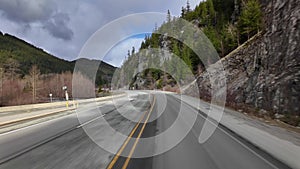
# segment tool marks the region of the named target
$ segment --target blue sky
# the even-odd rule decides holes
[[[176,16],[180,15],[181,7],[186,5],[186,1],[170,1],[154,0],[150,1],[132,0],[37,0],[0,0],[0,18],[1,22],[0,27],[1,32],[11,34],[23,39],[28,42],[43,49],[48,52],[58,57],[68,60],[73,60],[77,58],[81,49],[86,42],[95,32],[114,20],[127,15],[132,14],[146,12],[156,12],[167,13],[168,8],[171,12],[171,14]],[[144,35],[129,37],[117,44],[104,59],[104,60],[118,67],[122,62],[128,50],[134,46],[138,49],[142,40],[144,39]],[[189,0],[192,8],[197,4],[199,4],[200,0]],[[151,23],[148,27],[149,32],[153,30],[155,23]],[[132,29],[135,29],[133,24]]]
[[[113,65],[114,66],[119,67],[123,62],[123,61],[127,55],[129,49],[131,51],[134,46],[137,51],[140,47],[141,43],[144,39],[146,35],[150,35],[148,34],[137,34],[119,42],[119,43],[112,47],[112,48],[103,59],[104,61],[109,63]]]

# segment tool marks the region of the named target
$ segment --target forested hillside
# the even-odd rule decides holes
[[[147,35],[142,43],[138,53],[133,52],[129,53],[128,59],[124,63],[122,67],[125,70],[123,76],[130,76],[129,73],[134,73],[130,67],[130,65],[136,65],[137,58],[146,57],[150,57],[154,54],[149,54],[150,50],[144,54],[141,51],[149,49],[164,49],[181,58],[196,77],[198,75],[205,69],[202,61],[207,60],[211,63],[218,61],[208,56],[203,60],[195,52],[201,53],[201,50],[205,50],[205,44],[197,39],[195,31],[191,30],[187,30],[183,24],[186,21],[199,28],[208,38],[216,50],[220,58],[224,57],[262,29],[263,25],[261,8],[258,0],[207,0],[201,2],[192,10],[188,0],[185,7],[182,7],[181,16],[173,18],[169,9],[166,14],[166,21],[159,27],[157,27],[151,35]],[[173,73],[178,74],[183,79],[186,71],[179,70],[178,64],[170,62],[165,65],[175,65]],[[177,39],[169,35],[176,32]],[[164,60],[168,60],[168,56],[161,55]],[[124,84],[128,84],[130,80],[123,80]],[[190,42],[191,46],[187,46],[185,42]],[[152,80],[157,82],[161,79]],[[147,77],[142,77],[140,78],[144,79]],[[192,45],[193,51],[191,48]]]
[[[30,68],[34,65],[37,65],[41,73],[41,74],[58,73],[62,73],[68,71],[73,71],[76,61],[76,60],[71,62],[61,59],[50,54],[46,52],[42,49],[36,47],[18,38],[8,34],[4,34],[0,31],[0,66],[7,68],[11,65],[17,65],[17,73],[22,77],[29,73]],[[107,75],[111,75],[114,71],[114,67],[102,61],[100,69],[98,74]],[[94,60],[87,60],[86,63],[89,64],[94,62],[98,64],[100,63],[100,61]],[[101,84],[100,76],[97,84]]]
[[[206,0],[197,5],[194,10],[191,9],[188,1],[187,6],[182,8],[182,10],[180,18],[184,19],[198,26],[202,30],[212,43],[221,57],[223,57],[261,30],[262,26],[262,14],[258,0],[249,0],[245,1],[237,0]],[[199,61],[192,57],[196,57],[191,49],[189,49],[176,40],[172,40],[168,47],[172,53],[177,52],[179,56],[180,56],[192,64],[195,70]],[[145,42],[141,43],[141,49],[145,49],[149,47],[155,48],[159,47],[163,47],[163,41],[167,41],[161,37],[162,35],[154,33],[150,36],[145,38]],[[168,10],[166,22],[162,26],[158,28],[157,32],[164,32],[169,23],[176,24],[176,18],[171,18],[171,14]]]
[[[72,78],[75,77],[81,81],[82,88],[87,87],[94,89],[100,86],[108,86],[109,82],[111,79],[116,68],[106,63],[97,60],[79,59],[82,67],[80,72],[73,74],[74,67],[77,61],[67,61],[54,56],[46,52],[42,49],[36,47],[18,38],[8,34],[4,34],[0,32],[0,106],[13,105],[42,102],[48,102],[50,93],[53,95],[54,99],[61,99],[65,96],[61,86],[67,86],[71,97],[72,89]],[[91,65],[97,65],[101,64],[97,72],[95,79],[88,73]],[[94,90],[79,94],[85,97],[89,97],[96,93]],[[95,80],[95,84],[91,81]]]
[[[32,65],[37,65],[39,68],[42,74],[53,73],[60,73],[73,70],[74,64],[62,59],[56,57],[47,53],[42,49],[36,47],[24,41],[13,36],[8,34],[4,34],[0,33],[0,65],[7,66],[13,62],[17,62],[19,71],[15,72],[22,76],[27,75]]]

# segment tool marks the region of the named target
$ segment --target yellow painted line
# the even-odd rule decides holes
[[[155,96],[153,96],[153,102],[149,111],[146,121],[145,121],[139,134],[135,141],[133,146],[128,157],[127,158],[122,168],[122,169],[126,169],[133,154],[136,148],[138,142],[142,134],[149,119],[151,114],[152,114],[152,111],[155,104],[156,98],[155,100]]]
[[[128,136],[126,140],[118,152],[114,157],[113,159],[107,168],[108,169],[112,169],[112,168],[117,161],[122,152],[123,152],[129,141],[137,129],[139,125],[143,119],[145,115],[148,112],[146,111],[143,115],[139,120],[139,121],[131,132],[129,136]]]

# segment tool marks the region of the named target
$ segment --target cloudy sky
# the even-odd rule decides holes
[[[181,11],[181,7],[186,5],[186,0],[153,0],[149,1],[143,0],[0,0],[0,31],[4,33],[8,33],[16,36],[34,45],[39,47],[56,56],[68,60],[75,60],[78,56],[85,42],[98,30],[107,24],[118,18],[131,14],[146,12],[157,12],[166,13],[169,8],[172,15],[178,16]],[[127,53],[127,50],[133,47],[139,48],[140,44],[144,37],[137,35],[124,39],[115,45],[108,53],[103,60],[115,66],[119,66]],[[192,9],[201,0],[190,0]],[[155,23],[151,23],[146,26],[149,32],[153,30]],[[111,34],[115,34],[112,30]],[[98,59],[95,55],[94,59]],[[131,28],[134,29],[134,24]]]

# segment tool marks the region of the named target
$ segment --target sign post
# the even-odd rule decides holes
[[[69,103],[68,102],[69,98],[67,90],[67,86],[63,86],[63,88],[62,88],[65,92],[66,106],[68,109]]]
[[[50,100],[51,104],[52,102],[52,93],[49,94]]]

